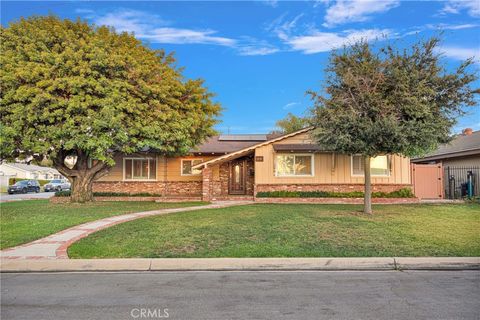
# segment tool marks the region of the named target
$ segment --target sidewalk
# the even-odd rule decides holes
[[[423,257],[419,258],[401,257],[381,257],[379,258],[201,258],[133,259],[87,259],[57,260],[47,259],[43,260],[27,259],[2,259],[0,263],[0,272],[76,272],[99,271],[284,271],[288,270],[309,271],[343,271],[347,270],[360,271],[417,270],[480,270],[480,257]]]

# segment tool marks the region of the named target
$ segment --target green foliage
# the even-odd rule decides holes
[[[341,192],[319,191],[272,191],[270,192],[258,192],[256,197],[263,198],[364,198],[364,193],[359,191],[349,192]],[[413,198],[415,197],[410,188],[404,188],[399,190],[387,193],[385,192],[373,192],[372,195],[373,198]]]
[[[161,194],[151,193],[135,193],[129,194],[131,193],[111,192],[93,192],[93,196],[96,197],[162,197],[162,195]],[[72,192],[68,191],[59,191],[55,193],[55,196],[62,197],[70,197]]]
[[[418,156],[434,149],[440,143],[447,142],[450,138],[450,130],[455,123],[457,116],[464,113],[463,107],[476,105],[473,94],[477,93],[470,86],[477,78],[477,73],[469,71],[473,63],[472,59],[465,61],[453,72],[449,73],[441,63],[439,55],[435,53],[440,39],[434,38],[415,44],[410,49],[400,50],[389,44],[376,50],[375,46],[362,41],[344,49],[332,53],[327,70],[328,74],[324,93],[309,92],[315,103],[312,111],[315,128],[313,135],[318,142],[329,150],[372,157],[382,154],[398,154],[406,156]]]
[[[285,134],[294,132],[302,129],[308,126],[308,119],[303,117],[298,117],[291,113],[288,113],[286,117],[282,119],[277,121],[275,125],[279,130],[279,132]]]
[[[56,168],[65,176],[72,178],[72,188],[80,200],[88,200],[91,195],[88,188],[78,189],[91,183],[77,180],[94,180],[105,174],[114,163],[114,155],[120,152],[128,154],[149,148],[165,154],[180,154],[185,153],[209,136],[215,133],[213,129],[220,111],[220,105],[212,102],[212,94],[206,88],[201,79],[189,80],[184,77],[173,56],[161,50],[151,50],[130,34],[117,32],[104,26],[95,27],[83,21],[62,20],[54,16],[41,17],[35,16],[12,23],[7,27],[0,27],[0,40],[2,47],[0,58],[0,158],[7,159],[30,156],[52,159]],[[78,156],[74,168],[65,167],[65,158],[71,155]],[[88,167],[89,159],[97,160],[92,168]]]
[[[35,180],[35,179],[16,178],[9,178],[9,185],[13,185],[15,183],[19,181],[28,180]],[[44,186],[46,184],[50,182],[50,180],[36,180],[37,181],[39,182],[40,186]]]

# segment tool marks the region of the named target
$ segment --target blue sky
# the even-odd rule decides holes
[[[1,23],[5,25],[24,16],[54,14],[64,18],[81,18],[96,24],[110,25],[121,31],[133,32],[149,46],[175,52],[179,65],[185,67],[184,74],[188,77],[205,79],[210,90],[216,93],[216,99],[224,108],[222,123],[217,126],[218,130],[225,133],[260,133],[270,131],[274,126],[274,122],[290,112],[301,116],[312,104],[304,92],[309,89],[320,90],[330,50],[352,42],[359,38],[374,39],[385,35],[397,39],[400,46],[407,46],[420,38],[426,38],[444,29],[442,49],[447,68],[452,69],[463,59],[475,56],[477,73],[480,66],[480,0],[424,1],[401,1],[395,0],[369,1],[321,0],[317,1],[188,2],[151,1],[147,2],[111,1],[104,2],[62,1],[49,2],[1,1]],[[465,126],[480,130],[480,107],[469,108],[469,114],[461,118],[453,131],[458,132]],[[478,80],[475,87],[480,87]]]

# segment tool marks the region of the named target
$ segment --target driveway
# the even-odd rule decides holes
[[[0,202],[17,201],[23,200],[40,199],[48,199],[53,196],[54,196],[55,192],[42,192],[38,193],[17,194],[8,195],[10,194],[4,193],[0,194]]]
[[[1,319],[8,319],[216,319],[361,319],[478,319],[480,312],[480,275],[478,271],[412,271],[310,272],[193,272],[85,273],[1,274]]]

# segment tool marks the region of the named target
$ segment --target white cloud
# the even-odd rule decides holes
[[[345,45],[350,45],[357,41],[362,40],[368,41],[390,35],[391,31],[387,29],[379,30],[381,29],[367,29],[365,30],[348,30],[341,33],[333,33],[316,31],[309,35],[291,37],[285,41],[290,45],[293,50],[301,51],[306,54],[312,54],[322,52],[327,52],[333,49],[340,48]]]
[[[149,41],[153,43],[186,44],[211,44],[225,46],[235,46],[236,40],[224,37],[216,36],[216,31],[212,30],[201,30],[181,28],[167,27],[170,23],[162,19],[158,16],[141,11],[121,9],[101,16],[97,16],[93,18],[95,25],[106,25],[114,27],[116,31],[123,32],[132,32],[138,37]]]
[[[478,0],[450,0],[445,3],[445,4],[440,13],[445,15],[446,14],[457,14],[464,10],[466,10],[470,16],[475,17],[480,17],[480,1]]]
[[[246,45],[248,46],[243,46],[238,48],[238,51],[240,55],[248,56],[259,55],[267,55],[279,52],[279,49],[272,47],[262,47],[250,46]]]
[[[385,12],[400,5],[400,0],[337,0],[334,4],[327,8],[326,13],[324,26],[329,27],[341,24],[353,22],[359,22],[368,20],[373,14]]]
[[[266,5],[270,6],[274,8],[278,6],[278,0],[264,0],[260,2]]]
[[[438,48],[437,52],[442,54],[447,57],[456,60],[465,60],[473,57],[476,62],[480,62],[480,47],[478,48],[466,48],[450,46],[443,46],[439,48]]]
[[[236,44],[236,40],[224,37],[215,36],[213,35],[217,32],[213,30],[196,30],[165,27],[157,28],[150,30],[144,30],[143,33],[137,33],[138,37],[148,40],[153,43],[185,44],[211,44],[225,46],[233,46]]]
[[[288,104],[284,105],[283,109],[286,110],[290,109],[301,103],[297,102],[289,102],[291,103],[286,103]]]
[[[480,26],[480,24],[456,24],[458,25],[446,24],[441,23],[439,24],[427,24],[426,27],[427,29],[431,29],[450,30],[457,30],[468,29],[478,27]]]
[[[159,16],[140,11],[127,9],[121,9],[100,16],[96,16],[92,19],[96,25],[105,25],[109,26],[114,27],[116,31],[121,32],[132,32],[136,34],[142,34],[146,32],[153,26],[157,26],[161,25],[163,26],[168,25],[168,22],[160,18]]]
[[[200,29],[180,28],[172,27],[170,22],[166,21],[155,15],[141,11],[121,9],[102,15],[90,15],[86,18],[92,19],[96,25],[107,25],[115,28],[116,31],[123,32],[130,32],[134,33],[136,37],[146,40],[152,43],[177,44],[203,44],[216,45],[230,47],[237,51],[239,55],[251,56],[256,55],[267,55],[280,51],[265,41],[261,41],[250,37],[243,37],[236,39],[220,36],[217,31],[208,29]]]

